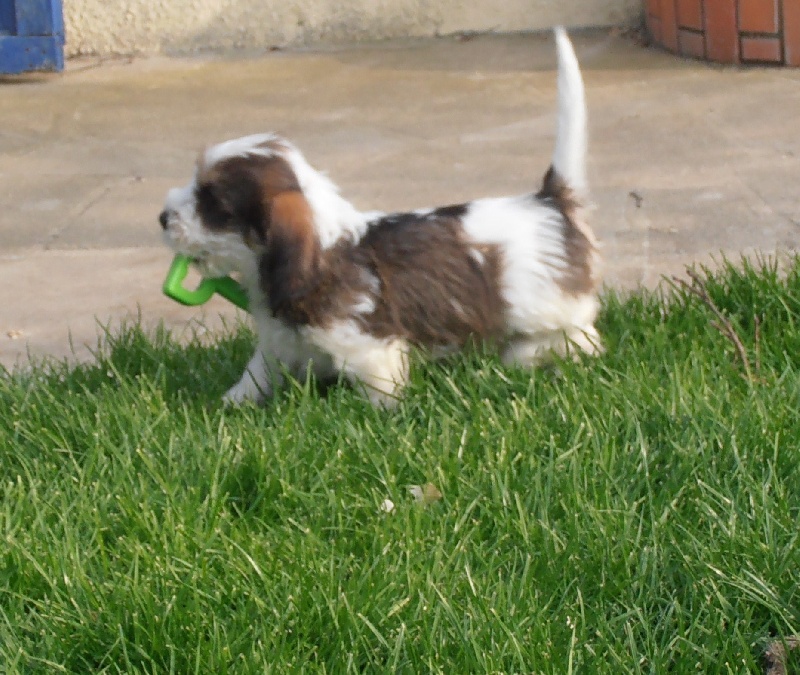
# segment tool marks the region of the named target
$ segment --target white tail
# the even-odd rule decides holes
[[[556,143],[552,161],[553,168],[571,190],[578,196],[586,196],[588,189],[586,174],[587,128],[587,117],[584,87],[578,61],[571,42],[564,28],[559,26],[554,29],[557,48],[558,64],[558,117]]]

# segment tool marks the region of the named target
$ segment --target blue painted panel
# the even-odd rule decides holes
[[[32,71],[62,71],[64,66],[62,43],[51,37],[6,37],[0,36],[0,74],[17,74]]]
[[[16,15],[14,5],[11,0],[0,0],[0,35],[10,35],[16,33]]]
[[[63,70],[63,55],[64,33],[61,0],[0,0],[0,74],[14,74],[35,70]]]
[[[54,0],[16,0],[15,4],[17,29],[16,34],[20,36],[48,36],[63,33],[60,2],[54,2]]]

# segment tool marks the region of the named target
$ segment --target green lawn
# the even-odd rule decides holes
[[[135,325],[115,331],[93,365],[56,365],[0,376],[0,673],[288,673],[758,673],[768,643],[800,633],[800,259],[779,272],[772,263],[730,266],[705,280],[708,292],[742,342],[747,366],[708,303],[682,287],[624,298],[606,294],[600,326],[608,351],[600,358],[534,372],[504,368],[492,354],[474,354],[415,368],[413,384],[396,412],[373,411],[353,389],[336,385],[323,393],[312,383],[295,383],[265,406],[223,410],[218,401],[248,359],[252,335],[243,330],[208,345],[178,345],[166,334],[147,336]],[[416,502],[408,486],[433,483],[443,497],[425,506]]]

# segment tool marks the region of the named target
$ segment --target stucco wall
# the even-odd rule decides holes
[[[456,33],[462,31],[528,31],[544,29],[560,23],[569,27],[618,25],[634,21],[641,13],[641,0],[156,0],[64,0],[67,56],[86,54],[184,53],[199,50],[257,49],[280,46]]]

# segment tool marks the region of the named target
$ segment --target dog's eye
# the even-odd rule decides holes
[[[225,227],[229,222],[233,215],[221,199],[216,195],[213,187],[209,185],[200,185],[196,190],[195,195],[198,215],[206,226],[210,229],[219,229]]]

